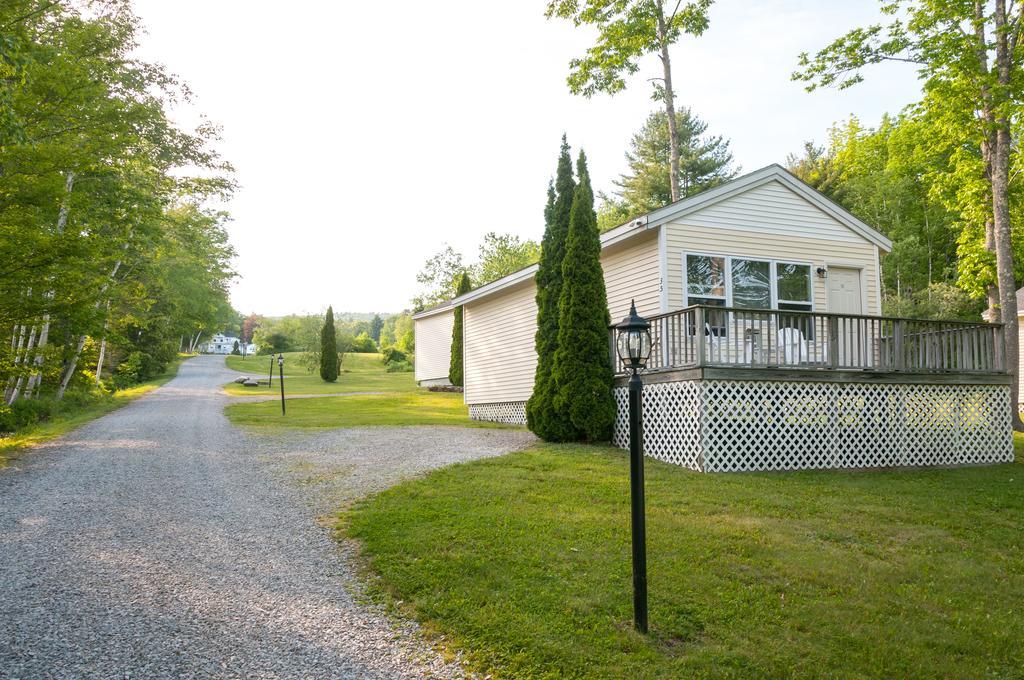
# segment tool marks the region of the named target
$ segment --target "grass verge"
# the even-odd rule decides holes
[[[337,381],[332,383],[324,382],[317,372],[310,372],[299,363],[300,353],[285,353],[285,387],[287,395],[327,394],[349,392],[413,392],[418,389],[412,373],[387,373],[380,354],[345,354],[341,372]],[[270,356],[251,356],[243,359],[239,356],[227,356],[227,367],[265,382],[269,376]],[[251,395],[270,391],[266,385],[259,387],[246,387],[230,382],[225,388],[226,393],[233,395]],[[273,390],[279,390],[276,361]]]
[[[4,467],[24,450],[61,436],[88,422],[113,411],[150,392],[169,381],[176,375],[182,361],[189,357],[180,357],[160,376],[150,381],[106,395],[98,396],[96,400],[82,407],[70,410],[57,418],[39,424],[5,437],[0,437],[0,467]]]
[[[470,420],[461,394],[428,392],[424,389],[408,393],[367,394],[332,397],[289,399],[286,404],[287,414],[282,416],[279,400],[231,404],[226,410],[227,417],[236,425],[255,427],[336,428],[374,426],[448,425],[474,427],[511,427],[494,423]]]
[[[516,677],[1018,677],[1024,665],[1024,615],[1024,461],[1019,434],[1017,464],[975,468],[903,471],[704,475],[649,460],[646,466],[651,635],[644,637],[632,631],[627,455],[611,448],[553,445],[439,470],[360,502],[342,517],[338,529],[362,543],[372,592],[464,652],[475,670]]]

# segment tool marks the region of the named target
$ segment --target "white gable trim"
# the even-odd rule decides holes
[[[647,214],[647,226],[655,226],[670,222],[772,181],[777,181],[801,197],[865,239],[887,252],[891,251],[893,245],[890,240],[831,200],[802,182],[779,165],[771,165],[735,179],[716,187]]]
[[[481,297],[488,295],[526,280],[531,279],[539,268],[539,264],[535,264],[489,283],[452,300],[451,302],[453,306],[461,305]]]
[[[438,304],[432,307],[413,314],[411,318],[414,320],[425,318],[443,313],[452,311],[453,305],[451,299]]]

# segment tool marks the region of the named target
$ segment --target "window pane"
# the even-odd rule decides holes
[[[732,259],[732,286],[733,306],[739,308],[770,309],[771,305],[770,278],[770,266],[768,262],[752,260]]]
[[[687,291],[690,295],[705,296],[725,297],[725,259],[721,257],[714,257],[695,255],[687,255],[686,261],[687,265]]]
[[[782,300],[810,302],[811,298],[810,266],[797,264],[777,263],[778,285],[778,299]]]

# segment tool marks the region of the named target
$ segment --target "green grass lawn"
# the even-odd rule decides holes
[[[477,427],[509,427],[493,423],[470,420],[461,394],[428,392],[422,388],[415,392],[292,399],[286,401],[286,416],[281,416],[280,401],[232,404],[226,412],[233,424],[252,427],[276,427],[335,428],[371,426],[450,425]]]
[[[324,382],[317,372],[309,372],[299,361],[301,353],[285,353],[285,381],[286,395],[325,394],[348,392],[412,392],[418,390],[412,373],[386,373],[380,354],[345,354],[340,375],[335,383]],[[251,356],[243,359],[239,356],[227,356],[227,366],[231,369],[264,381],[269,377],[269,356]],[[228,393],[234,395],[258,394],[262,391],[269,392],[267,385],[260,387],[245,387],[231,382],[224,388]],[[273,390],[279,390],[276,361]]]
[[[188,357],[182,356],[170,366],[164,374],[148,382],[115,392],[92,403],[85,407],[72,410],[58,418],[31,427],[7,437],[0,437],[0,467],[3,467],[25,449],[58,437],[90,421],[115,410],[163,385],[176,375],[181,362]]]
[[[228,407],[226,412],[230,420],[237,425],[257,427],[337,428],[371,426],[447,425],[475,427],[510,427],[497,424],[470,420],[462,394],[431,392],[416,385],[413,373],[387,373],[379,354],[345,354],[343,372],[336,383],[324,383],[317,373],[310,374],[298,361],[299,353],[287,353],[285,359],[286,416],[281,415],[279,401],[237,403]],[[257,365],[269,367],[269,357],[250,357],[244,360],[237,356],[228,356],[228,368],[256,376],[250,369]],[[276,374],[272,391],[266,386],[247,388],[233,383],[224,387],[230,395],[280,394]],[[346,396],[286,399],[290,396],[341,393],[347,392],[376,392],[381,394],[352,394]],[[264,380],[269,376],[259,375]]]
[[[446,645],[465,651],[472,666],[500,677],[1024,677],[1024,459],[1019,435],[1017,464],[942,470],[705,475],[648,460],[646,474],[651,635],[644,637],[632,631],[628,469],[626,452],[602,447],[541,445],[529,451],[442,469],[361,502],[343,516],[338,529],[361,542],[373,594],[419,620]]]

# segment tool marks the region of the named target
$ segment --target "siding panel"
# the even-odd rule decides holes
[[[536,289],[532,280],[527,284],[465,304],[465,400],[467,404],[479,404],[526,401],[532,393],[536,367],[535,339],[536,325]],[[601,254],[611,319],[617,321],[628,313],[630,300],[635,298],[640,314],[654,314],[660,310],[660,274],[657,232],[653,229],[651,234],[630,241],[628,247],[611,247]]]
[[[605,280],[610,316],[615,324],[628,313],[631,299],[635,299],[638,311],[642,316],[660,313],[660,302],[661,282],[657,230],[651,230],[648,235],[640,236],[628,242],[628,247],[610,247],[602,253],[602,266]]]
[[[464,304],[465,353],[464,358],[464,396],[467,404],[478,404],[527,400],[532,392],[536,361],[534,342],[536,319],[535,285],[531,279],[527,284]]]
[[[810,261],[813,269],[831,264],[844,264],[862,268],[862,284],[866,294],[865,313],[877,315],[881,313],[881,297],[878,288],[877,247],[777,182],[771,182],[666,225],[667,280],[669,310],[686,306],[683,285],[683,253],[688,251],[783,260]],[[827,312],[827,282],[814,276],[812,280],[815,310]]]
[[[414,320],[415,346],[415,353],[414,357],[416,381],[433,380],[447,378],[449,373],[454,315],[454,310],[449,311]]]

